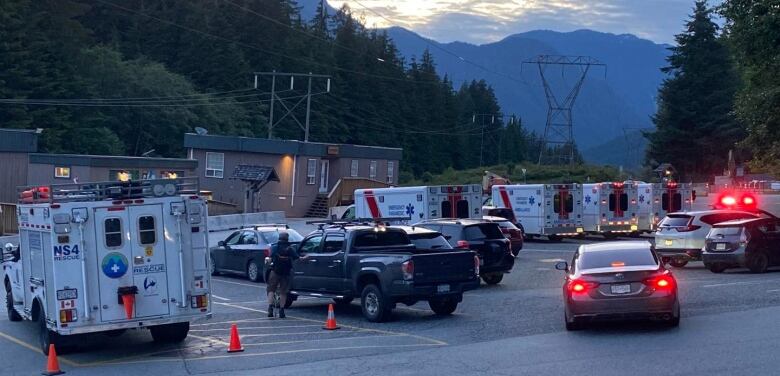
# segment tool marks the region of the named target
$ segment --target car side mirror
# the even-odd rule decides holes
[[[555,269],[557,270],[566,271],[569,269],[568,264],[566,261],[562,261],[555,264]]]
[[[222,247],[226,247],[226,245],[225,241],[219,241],[218,244],[218,246]]]

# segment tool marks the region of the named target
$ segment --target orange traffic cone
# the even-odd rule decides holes
[[[42,374],[48,376],[64,374],[65,372],[61,371],[60,369],[54,344],[50,344],[49,347],[47,364],[46,369]]]
[[[238,352],[243,352],[244,350],[241,344],[238,332],[237,326],[235,323],[231,325],[230,341],[228,351],[229,353]]]
[[[133,319],[134,307],[135,295],[133,294],[126,294],[121,296],[126,315],[127,319]]]
[[[334,312],[333,304],[329,304],[328,311],[327,319],[325,325],[322,329],[329,330],[334,330],[339,329],[341,328],[337,325],[335,317]]]

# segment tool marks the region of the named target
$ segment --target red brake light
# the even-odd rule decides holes
[[[598,283],[581,281],[582,280],[571,280],[568,284],[568,290],[572,292],[579,293],[585,293],[589,291],[589,290],[598,286]]]
[[[469,249],[470,245],[468,241],[463,240],[459,240],[457,243],[457,248],[465,249]]]
[[[749,196],[745,196],[742,200],[744,205],[752,205],[755,203],[755,199],[753,197]]]
[[[657,277],[651,278],[645,281],[645,284],[651,287],[658,289],[672,289],[675,285],[675,280],[672,275],[667,272]]]
[[[736,204],[737,202],[735,198],[731,196],[725,196],[721,198],[721,203],[724,205],[728,206],[732,206]]]
[[[585,285],[581,283],[573,283],[571,289],[573,290],[571,291],[579,292],[583,292],[585,289]]]
[[[414,273],[414,264],[412,260],[408,260],[410,261],[406,261],[401,264],[401,269],[405,280],[409,280],[413,279]]]

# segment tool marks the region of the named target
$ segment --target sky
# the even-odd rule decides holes
[[[401,26],[440,42],[459,41],[480,44],[498,41],[509,35],[532,30],[545,29],[565,32],[584,28],[604,32],[619,34],[629,33],[659,43],[674,44],[674,35],[681,32],[685,21],[692,11],[694,0],[327,0],[332,7],[339,8],[346,2],[354,12],[365,19],[367,27]],[[720,0],[710,0],[712,5]]]

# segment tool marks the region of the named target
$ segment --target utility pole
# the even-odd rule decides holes
[[[484,162],[483,155],[484,147],[485,127],[487,124],[486,120],[490,120],[490,125],[495,124],[497,118],[501,119],[504,115],[500,113],[491,113],[478,114],[474,113],[472,119],[472,123],[477,123],[478,118],[480,122],[481,137],[480,148],[480,157],[479,166],[482,167]]]
[[[541,55],[525,61],[521,64],[532,64],[537,65],[542,81],[548,106],[548,111],[544,135],[539,157],[538,164],[573,164],[575,160],[574,150],[575,144],[573,132],[572,109],[591,66],[604,67],[606,76],[606,65],[594,58],[586,56]],[[551,65],[560,66],[562,75],[565,68],[577,68],[577,79],[565,98],[561,102],[556,96],[545,73],[546,68]],[[553,155],[545,158],[546,151],[551,145],[553,149]]]
[[[310,127],[311,98],[316,95],[324,94],[330,92],[331,82],[331,76],[311,73],[290,73],[276,72],[275,70],[271,72],[255,72],[254,88],[257,89],[259,85],[259,77],[271,77],[271,94],[268,129],[268,139],[273,138],[273,129],[282,121],[288,117],[292,118],[298,125],[304,133],[304,142],[309,142]],[[308,79],[308,84],[306,94],[289,97],[280,97],[276,87],[277,78],[289,79],[290,84],[288,89],[283,91],[295,91],[295,77],[303,77]],[[305,119],[303,123],[297,117],[295,111],[306,100]],[[316,92],[312,92],[313,80],[319,80],[324,81],[324,91]],[[277,119],[275,116],[275,107],[278,102],[284,110],[284,114]]]

